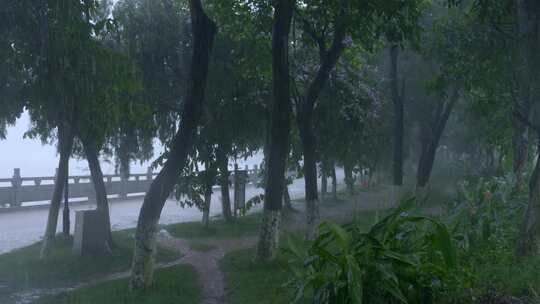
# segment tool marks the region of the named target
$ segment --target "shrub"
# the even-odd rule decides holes
[[[290,236],[288,251],[291,255],[290,266],[295,278],[291,282],[297,291],[293,303],[301,302],[342,304],[357,303],[431,303],[459,282],[456,269],[456,254],[452,239],[446,226],[438,220],[428,217],[410,213],[411,208],[415,203],[415,199],[404,201],[399,208],[372,226],[367,232],[353,223],[345,226],[341,226],[328,222],[322,223],[319,227],[316,239],[310,243]]]

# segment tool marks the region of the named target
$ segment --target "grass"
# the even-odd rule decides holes
[[[253,248],[229,252],[220,262],[220,266],[225,274],[227,284],[231,291],[230,304],[249,304],[253,303],[264,304],[275,304],[290,303],[294,298],[294,289],[286,284],[292,276],[288,269],[286,257],[282,254],[275,261],[268,263],[254,263],[253,259],[255,252]],[[363,212],[354,218],[354,222],[367,230],[374,223],[380,212]],[[284,232],[281,238],[282,246],[287,246],[287,234],[295,232]],[[301,233],[297,235],[301,238]]]
[[[206,228],[203,226],[201,222],[188,222],[170,225],[165,227],[168,232],[173,236],[179,238],[191,239],[212,238],[235,238],[256,235],[261,221],[261,214],[257,213],[238,218],[232,223],[228,223],[222,219],[215,220],[210,222],[210,227]]]
[[[120,304],[171,304],[175,303],[190,304],[196,304],[200,303],[199,289],[197,285],[197,276],[194,268],[187,265],[180,265],[156,271],[154,285],[150,288],[144,291],[139,291],[133,292],[128,289],[128,279],[121,279],[103,283],[90,287],[84,288],[54,296],[46,296],[37,301],[38,304],[86,304],[101,303],[105,304],[109,303]]]
[[[202,252],[207,252],[217,248],[216,246],[202,242],[191,242],[189,245],[192,250]]]
[[[129,269],[131,263],[133,251],[133,240],[134,230],[112,232],[115,245],[112,254],[105,256],[78,256],[72,250],[72,241],[63,240],[60,236],[48,260],[39,260],[41,242],[4,254],[0,255],[0,284],[8,287],[0,290],[0,299],[3,293],[24,289],[35,288],[47,288],[64,286],[86,281],[91,278],[104,274],[125,271]],[[157,256],[157,260],[162,262],[175,260],[181,257],[180,253],[172,250],[159,247]]]
[[[540,278],[538,275],[540,272],[540,257],[536,256],[527,258],[521,261],[509,260],[507,262],[491,263],[486,263],[475,269],[478,276],[478,282],[481,288],[485,290],[496,290],[503,294],[507,294],[521,296],[540,293]]]
[[[224,272],[226,277],[227,283],[231,291],[230,300],[230,304],[250,304],[254,303],[263,304],[276,304],[289,303],[293,295],[293,290],[282,286],[289,278],[285,259],[282,257],[274,262],[268,263],[256,264],[252,262],[255,250],[252,249],[229,252],[220,262],[220,266]]]

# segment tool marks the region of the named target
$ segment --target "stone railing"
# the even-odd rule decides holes
[[[45,177],[22,177],[20,169],[16,168],[11,178],[0,178],[0,208],[5,207],[21,207],[25,203],[33,203],[30,205],[48,205],[53,193],[55,180],[55,176]],[[125,199],[144,195],[157,173],[152,172],[152,168],[148,168],[147,173],[139,174],[131,174],[126,178],[119,175],[104,175],[103,177],[108,197],[110,198]],[[95,201],[95,193],[93,184],[89,175],[83,176],[69,176],[68,183],[69,200],[78,202]],[[239,171],[247,172],[248,182],[256,182],[259,177],[259,169],[256,164],[252,169],[247,168]],[[231,172],[231,179],[234,179],[234,172]]]

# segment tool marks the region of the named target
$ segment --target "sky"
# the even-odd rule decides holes
[[[26,112],[17,120],[15,125],[7,128],[7,136],[5,140],[0,140],[0,178],[11,178],[13,174],[13,168],[21,168],[21,176],[25,177],[54,176],[58,161],[58,157],[55,145],[43,145],[40,141],[27,138],[23,138],[24,133],[29,129],[30,123],[29,117]],[[70,175],[90,175],[86,161],[82,160],[70,159]],[[141,164],[137,162],[131,164],[131,173],[145,173],[152,161]],[[239,160],[238,163],[242,169],[246,164],[251,167],[255,164],[259,164],[262,160],[262,155],[259,154],[248,160]],[[104,174],[114,174],[114,164],[107,162],[102,159],[101,162],[102,169]],[[156,153],[162,152],[162,147],[156,144],[155,149]],[[153,159],[157,158],[157,153]]]
[[[0,178],[8,178],[12,176],[14,168],[21,168],[21,176],[54,176],[58,161],[58,157],[55,145],[43,145],[40,141],[27,138],[23,138],[24,133],[28,130],[30,125],[29,117],[26,112],[17,120],[15,125],[8,128],[7,136],[5,140],[0,140]],[[83,175],[89,174],[88,168],[85,160],[78,160],[72,159],[70,162],[70,174]],[[114,165],[106,162],[102,161],[102,169],[105,174],[110,174],[114,173]],[[136,173],[141,172],[145,172],[149,163],[141,165],[137,163],[132,165],[132,172]]]

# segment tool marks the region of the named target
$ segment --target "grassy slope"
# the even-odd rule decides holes
[[[275,262],[263,264],[255,264],[251,261],[254,255],[254,249],[243,250],[235,251],[228,254],[221,260],[220,266],[225,273],[228,286],[231,291],[230,300],[230,304],[246,304],[250,303],[267,304],[289,303],[293,292],[290,288],[284,287],[283,284],[287,282],[289,275],[286,265],[286,260],[282,257]]]
[[[204,227],[201,222],[190,222],[168,225],[166,228],[172,236],[179,238],[191,239],[212,238],[230,238],[257,235],[258,229],[261,219],[261,214],[254,214],[246,216],[237,219],[232,223],[227,223],[222,219],[211,221],[209,229]]]
[[[104,274],[128,270],[131,263],[133,250],[133,238],[134,230],[125,230],[112,233],[116,246],[111,255],[99,257],[89,256],[80,257],[72,252],[72,241],[65,241],[60,237],[49,259],[45,261],[39,260],[39,254],[41,242],[4,254],[0,255],[0,285],[6,285],[11,289],[43,288],[63,286],[85,281],[90,278]],[[158,249],[157,261],[171,261],[180,258],[180,253],[163,248]],[[0,289],[0,298],[2,292],[6,293],[6,289]]]
[[[199,290],[197,284],[197,279],[195,270],[191,266],[183,265],[179,265],[171,268],[162,269],[156,272],[154,286],[143,292],[132,292],[128,290],[128,279],[122,279],[99,284],[95,286],[80,289],[72,292],[64,293],[54,296],[43,297],[36,303],[41,304],[95,304],[93,303],[112,304],[175,304],[179,303],[186,304],[198,304],[200,300]]]

